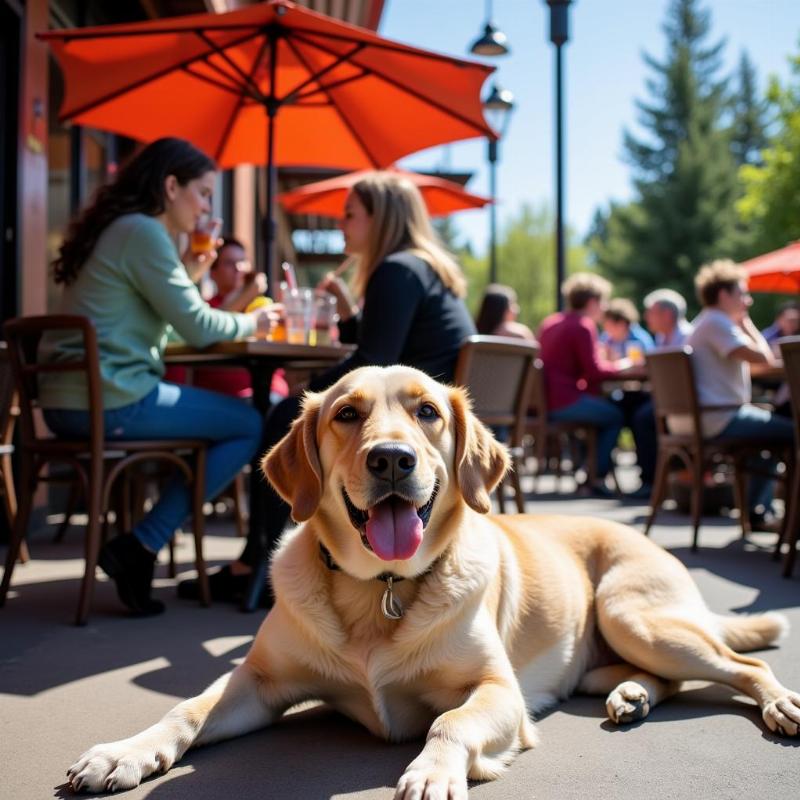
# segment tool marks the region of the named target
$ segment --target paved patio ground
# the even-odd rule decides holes
[[[152,723],[178,700],[197,693],[243,656],[259,623],[260,614],[245,615],[223,604],[204,609],[175,597],[173,580],[159,577],[157,595],[167,603],[166,615],[139,621],[122,616],[111,585],[101,581],[88,627],[72,627],[81,569],[79,532],[73,531],[62,544],[50,544],[47,530],[32,540],[33,561],[17,569],[9,601],[0,614],[0,797],[19,800],[72,797],[64,781],[65,770],[76,756],[94,743],[125,737]],[[539,800],[669,798],[673,800],[797,797],[800,786],[800,741],[775,737],[763,727],[755,704],[725,687],[693,682],[639,724],[618,728],[606,721],[602,698],[574,697],[540,719],[541,746],[520,756],[501,780],[471,787],[471,799],[532,798]],[[387,800],[402,770],[418,751],[420,743],[390,745],[375,739],[358,726],[322,708],[296,713],[274,728],[190,753],[172,770],[123,795],[126,800],[217,800],[222,797]],[[771,609],[783,611],[794,625],[789,640],[763,654],[786,685],[800,689],[800,576],[785,581],[768,553],[773,537],[759,536],[744,544],[731,521],[711,520],[701,529],[701,551],[692,555],[687,517],[665,512],[653,537],[688,565],[713,610],[720,612],[755,612]],[[549,493],[530,498],[529,509],[605,516],[641,526],[645,506]],[[222,562],[240,550],[231,521],[212,522],[207,545],[210,562]],[[182,570],[190,570],[192,545],[185,535],[177,548]]]

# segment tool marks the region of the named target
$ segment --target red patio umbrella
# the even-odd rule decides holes
[[[264,234],[269,255],[273,238],[272,216],[276,165],[304,165],[358,168],[385,166],[414,151],[450,141],[479,136],[497,137],[482,117],[480,87],[493,68],[404,45],[283,0],[272,0],[225,14],[203,14],[118,25],[53,31],[39,35],[49,42],[63,70],[67,89],[59,118],[149,141],[168,135],[184,137],[209,154],[224,168],[243,163],[268,165],[267,218]]]
[[[302,214],[311,214],[338,218],[342,216],[346,196],[350,188],[364,176],[369,174],[370,170],[362,170],[324,180],[310,183],[279,195],[279,200],[287,213]],[[446,215],[457,211],[482,207],[491,202],[489,198],[469,193],[459,183],[434,176],[406,171],[391,166],[387,171],[410,180],[418,187],[426,204],[429,214],[436,216]]]
[[[741,263],[748,274],[748,286],[751,291],[762,292],[787,293],[800,293],[800,240],[779,249]]]

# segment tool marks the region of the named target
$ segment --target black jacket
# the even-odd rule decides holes
[[[427,262],[406,251],[391,254],[377,266],[366,287],[362,314],[340,324],[341,342],[357,344],[357,350],[341,363],[311,381],[312,390],[321,390],[331,385],[348,372],[361,366],[402,364],[420,369],[435,379],[445,382],[452,381],[459,348],[464,339],[476,332],[473,321],[463,301],[446,288],[438,276]]]

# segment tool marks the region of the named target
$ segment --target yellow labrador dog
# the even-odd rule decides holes
[[[490,493],[508,467],[507,453],[471,413],[463,391],[444,386],[413,369],[368,367],[352,372],[324,393],[306,396],[304,411],[287,436],[264,458],[265,471],[301,525],[284,536],[271,568],[276,601],[243,663],[198,696],[180,703],[153,726],[128,739],[94,746],[67,772],[73,789],[95,791],[125,789],[174,764],[190,747],[229,738],[268,725],[297,702],[321,699],[387,740],[426,736],[424,747],[399,780],[395,796],[400,800],[467,797],[467,779],[494,779],[520,750],[534,746],[537,736],[529,715],[576,691],[606,694],[607,715],[618,724],[640,719],[688,678],[722,682],[756,699],[769,730],[795,736],[800,728],[800,696],[781,685],[765,662],[734,651],[765,647],[787,630],[782,616],[721,617],[709,611],[683,565],[638,532],[616,523],[595,519],[549,515],[489,516]]]

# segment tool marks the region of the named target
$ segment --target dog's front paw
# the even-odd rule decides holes
[[[165,771],[171,764],[171,760],[150,748],[135,745],[129,740],[96,745],[84,753],[67,771],[67,778],[72,789],[77,792],[119,791],[135,787],[145,778],[157,771]]]
[[[617,686],[609,695],[606,701],[606,708],[610,720],[618,724],[629,723],[643,719],[649,714],[650,708],[649,696],[647,690],[639,684],[633,681],[625,681]]]
[[[419,758],[410,764],[398,783],[395,795],[395,800],[468,800],[466,773],[441,764],[431,763],[427,759]]]
[[[773,732],[789,736],[800,736],[800,694],[788,690],[785,695],[765,705],[762,712],[763,718],[768,728]]]

